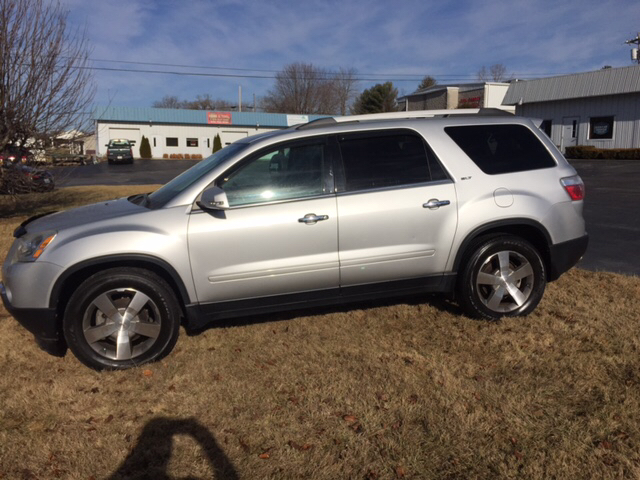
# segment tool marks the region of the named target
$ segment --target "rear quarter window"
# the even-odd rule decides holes
[[[445,131],[449,136],[483,172],[490,175],[510,173],[549,168],[556,166],[555,160],[533,132],[524,126],[520,125],[475,125],[471,126],[464,126],[446,127]]]

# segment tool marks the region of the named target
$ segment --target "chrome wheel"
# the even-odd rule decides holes
[[[86,308],[82,320],[82,332],[85,340],[92,349],[101,356],[111,360],[129,360],[134,359],[146,352],[154,345],[161,332],[161,313],[155,302],[144,293],[133,288],[117,288],[102,293],[93,299]]]
[[[531,265],[524,256],[514,251],[501,251],[488,257],[480,268],[476,280],[476,284],[481,301],[492,311],[506,313],[516,310],[525,304],[529,298],[533,289],[534,281],[534,272]]]

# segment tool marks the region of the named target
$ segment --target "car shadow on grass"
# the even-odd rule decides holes
[[[234,480],[239,478],[234,466],[220,447],[209,430],[193,418],[181,419],[159,417],[153,419],[146,424],[135,446],[119,468],[110,476],[108,480],[142,479],[167,480],[171,477],[167,471],[174,445],[174,437],[178,435],[190,437],[198,443],[215,478],[221,478]],[[196,478],[194,477],[180,477],[184,478]]]

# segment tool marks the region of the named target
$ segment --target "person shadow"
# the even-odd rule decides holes
[[[225,479],[235,480],[239,478],[233,465],[224,452],[218,445],[210,431],[193,418],[181,419],[159,417],[153,419],[146,424],[135,447],[116,471],[108,479],[113,480],[138,479],[169,480],[175,478],[168,474],[167,470],[173,449],[173,437],[177,435],[189,436],[200,445],[213,474],[214,479]],[[185,480],[194,480],[198,477],[178,477]]]

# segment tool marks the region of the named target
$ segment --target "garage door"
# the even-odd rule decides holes
[[[248,132],[244,131],[221,131],[221,140],[224,146],[228,145],[240,139],[248,137]]]

